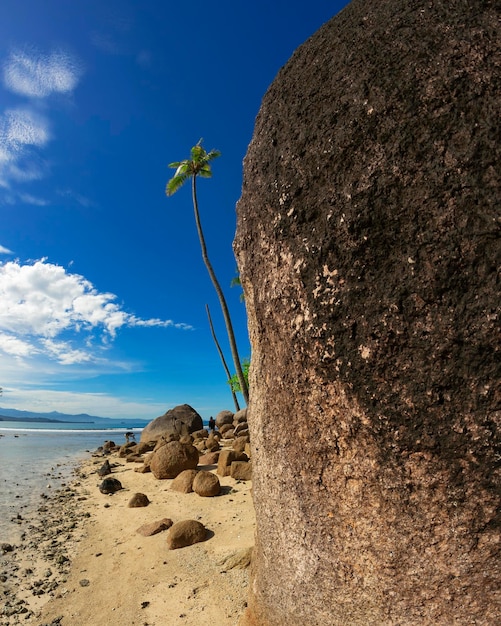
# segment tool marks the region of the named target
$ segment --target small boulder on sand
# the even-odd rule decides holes
[[[219,456],[219,452],[209,452],[199,457],[199,465],[217,465]]]
[[[195,469],[198,464],[199,454],[197,449],[191,444],[183,444],[178,441],[172,441],[164,445],[159,448],[152,454],[150,463],[151,471],[157,479],[170,479],[174,478],[182,471],[188,469]]]
[[[181,472],[172,482],[170,486],[171,490],[177,491],[181,493],[191,493],[194,491],[192,486],[195,478],[199,471],[195,469],[189,469]]]
[[[232,461],[230,468],[230,475],[233,479],[238,480],[244,480],[242,481],[252,480],[252,463],[245,461]]]
[[[219,495],[221,490],[221,487],[219,479],[216,475],[208,471],[199,471],[193,481],[193,485],[192,487],[194,492],[203,497],[211,497]]]
[[[154,535],[159,533],[170,528],[173,524],[172,520],[168,518],[163,518],[162,520],[145,524],[138,528],[136,532],[140,534],[145,537]]]
[[[135,508],[144,507],[148,506],[150,502],[148,498],[145,494],[141,493],[135,493],[129,501],[128,506],[130,508]]]
[[[118,479],[108,477],[104,479],[98,489],[104,494],[112,494],[122,489],[122,485]]]
[[[170,529],[167,538],[167,547],[171,550],[189,546],[202,541],[206,540],[207,532],[205,527],[201,522],[194,520],[184,520],[174,524]]]
[[[218,466],[217,471],[218,475],[222,476],[226,476],[230,475],[231,465],[232,461],[248,461],[248,457],[245,453],[232,450],[228,449],[223,449],[220,453],[218,460]]]
[[[103,464],[97,471],[98,475],[102,477],[106,476],[112,473],[111,464],[110,466],[109,460],[106,460]]]

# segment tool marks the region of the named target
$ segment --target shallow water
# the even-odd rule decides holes
[[[28,519],[31,512],[41,504],[41,493],[49,494],[63,484],[71,481],[72,473],[76,465],[107,440],[112,440],[119,445],[125,443],[125,429],[82,429],[82,425],[64,424],[65,428],[60,425],[23,423],[2,421],[0,429],[0,542],[16,543],[20,536],[20,527],[15,521],[17,514]],[[141,428],[130,428],[136,433],[136,441],[140,438]]]

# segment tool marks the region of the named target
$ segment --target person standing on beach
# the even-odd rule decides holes
[[[212,432],[214,432],[216,425],[216,423],[213,417],[211,416],[209,420],[209,427]]]

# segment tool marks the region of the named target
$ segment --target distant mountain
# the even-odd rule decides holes
[[[5,421],[17,422],[36,423],[68,423],[67,421],[51,419],[42,417],[20,418],[16,417],[2,416],[0,413],[0,422]],[[76,421],[71,423],[77,423]],[[88,423],[87,421],[83,423]]]
[[[49,413],[38,413],[0,407],[0,421],[10,420],[15,421],[59,422],[83,423],[90,424],[105,425],[109,427],[125,425],[132,423],[137,424],[147,424],[150,420],[134,419],[115,419],[89,415],[84,413],[76,415],[65,414],[54,411]]]

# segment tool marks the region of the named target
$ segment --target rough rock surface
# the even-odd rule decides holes
[[[105,460],[105,461],[101,467],[97,470],[97,474],[102,477],[106,476],[112,473],[112,469],[109,460]]]
[[[141,432],[141,442],[147,442],[159,440],[162,436],[175,435],[182,436],[203,429],[203,422],[201,417],[190,405],[184,404],[175,407],[169,410],[163,415],[158,417],[148,424]]]
[[[234,413],[228,410],[223,410],[217,414],[215,420],[216,426],[220,431],[222,426],[233,423]]]
[[[153,453],[149,462],[151,471],[157,479],[170,479],[175,478],[183,471],[189,469],[196,469],[198,464],[199,454],[197,449],[190,444],[183,444],[177,441],[173,441],[166,444]]]
[[[149,506],[150,501],[146,494],[140,493],[135,493],[129,501],[127,506],[130,508],[137,508]]]
[[[205,541],[207,534],[205,526],[200,522],[196,520],[183,520],[172,525],[167,536],[167,547],[171,550],[189,546],[199,542]]]
[[[175,477],[170,486],[170,489],[182,493],[193,493],[193,483],[194,479],[198,472],[198,470],[194,469],[187,469],[178,474],[176,478]]]
[[[211,497],[219,495],[221,491],[221,485],[218,476],[211,472],[207,471],[199,471],[193,481],[193,491],[197,493],[199,496],[206,497]]]
[[[161,520],[145,524],[138,528],[136,532],[141,535],[147,537],[152,536],[170,528],[174,524],[170,518],[164,518]]]
[[[245,461],[232,461],[230,468],[230,476],[236,480],[252,480],[252,463]]]
[[[488,0],[356,0],[298,49],[266,93],[246,159],[235,246],[248,312],[252,347],[250,423],[257,530],[252,589],[245,623],[261,626],[446,625],[489,625],[500,621],[499,478],[495,448],[499,443],[499,216],[501,144],[501,69],[499,4]]]
[[[218,460],[217,474],[221,476],[226,476],[230,475],[231,466],[232,462],[237,461],[248,461],[248,456],[244,453],[229,449],[224,449],[219,453]]]
[[[112,494],[122,489],[123,488],[121,482],[117,479],[108,477],[103,480],[98,489],[104,494]]]

